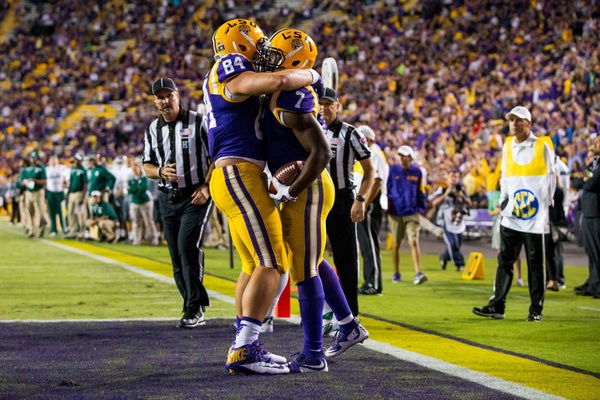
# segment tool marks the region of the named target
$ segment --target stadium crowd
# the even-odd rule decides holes
[[[371,126],[390,164],[399,164],[397,149],[405,144],[416,150],[416,163],[425,170],[429,194],[446,184],[445,171],[459,170],[467,193],[481,209],[487,206],[485,193],[495,190],[497,175],[493,173],[508,129],[502,118],[514,105],[521,104],[532,110],[534,134],[550,137],[570,176],[580,177],[586,166],[589,141],[600,127],[600,89],[597,77],[600,71],[599,26],[600,7],[593,1],[428,1],[415,5],[399,1],[373,2],[307,2],[297,9],[271,1],[218,1],[210,7],[188,0],[117,2],[26,1],[17,4],[14,16],[18,26],[0,46],[0,82],[4,95],[0,101],[0,196],[5,207],[16,194],[15,190],[23,159],[34,151],[41,152],[43,165],[51,155],[57,155],[63,164],[80,153],[116,164],[125,156],[131,159],[141,155],[144,125],[154,113],[147,100],[149,83],[157,76],[168,75],[177,79],[186,108],[202,110],[201,82],[212,62],[211,33],[228,18],[253,15],[266,32],[273,33],[279,25],[300,26],[312,35],[320,50],[317,66],[324,57],[336,57],[340,70],[340,98],[343,120],[352,124]],[[578,192],[567,187],[565,206],[573,224]],[[115,115],[77,112],[84,105],[96,105],[98,110],[115,109]]]

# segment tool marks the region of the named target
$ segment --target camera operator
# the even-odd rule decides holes
[[[452,261],[458,272],[464,268],[465,261],[460,249],[462,242],[462,235],[466,229],[465,215],[468,215],[471,202],[463,186],[460,182],[461,179],[459,171],[452,171],[447,173],[447,189],[441,188],[434,194],[432,202],[433,207],[439,207],[439,212],[443,217],[444,242],[446,243],[446,250],[440,257],[440,267],[445,270],[448,261]]]

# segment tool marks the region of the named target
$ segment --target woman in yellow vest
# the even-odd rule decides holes
[[[498,267],[495,280],[494,295],[486,306],[472,309],[476,315],[498,319],[504,318],[506,298],[512,283],[514,262],[518,259],[522,246],[525,245],[528,268],[528,283],[531,303],[526,321],[541,321],[546,282],[545,271],[545,241],[549,233],[549,215],[548,210],[551,205],[556,184],[556,173],[554,163],[554,152],[546,140],[537,137],[530,132],[531,122],[531,114],[525,107],[517,106],[505,115],[509,123],[510,136],[504,144],[502,153],[500,186],[501,222],[500,232],[501,248],[498,257]]]

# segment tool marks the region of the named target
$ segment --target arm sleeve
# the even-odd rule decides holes
[[[296,90],[286,91],[275,93],[272,97],[270,106],[274,116],[281,125],[287,126],[281,117],[281,112],[306,113],[311,113],[316,116],[318,111],[317,102],[317,97],[314,91],[311,87],[304,87]]]
[[[235,54],[230,54],[218,60],[216,67],[216,71],[219,83],[223,83],[229,79],[234,77],[239,74],[243,72],[250,71],[254,71],[253,64],[242,55],[234,53]]]
[[[378,179],[383,180],[385,176],[385,162],[381,153],[377,151],[376,151],[372,153],[372,158],[375,169],[375,179]]]
[[[155,165],[159,165],[158,164],[155,153],[152,149],[151,130],[151,124],[146,130],[144,136],[143,163],[150,163]]]
[[[147,177],[143,177],[143,178],[139,186],[139,189],[141,193],[142,193],[148,190],[149,186],[149,181]]]
[[[388,210],[387,210],[390,215],[394,215],[393,204],[393,198],[394,194],[392,190],[393,186],[393,168],[395,167],[390,167],[390,169],[388,177],[386,181],[386,189],[388,204]]]
[[[129,194],[136,195],[140,194],[141,190],[140,189],[140,185],[133,179],[132,179],[128,181],[128,183],[129,191],[128,189]]]
[[[550,206],[554,204],[554,194],[556,189],[557,179],[557,174],[555,162],[556,158],[554,152],[547,143],[544,143],[544,154],[548,171],[549,178],[548,197]]]
[[[352,148],[354,152],[356,159],[360,161],[361,160],[371,157],[371,152],[368,146],[366,138],[357,130],[353,126],[349,131],[349,141]]]
[[[103,201],[102,206],[105,210],[105,215],[106,215],[112,220],[118,220],[118,217],[114,209],[110,204],[104,202]]]
[[[426,211],[426,202],[427,198],[422,174],[420,174],[419,179],[419,183],[417,191],[417,211],[423,215]]]
[[[598,193],[600,193],[600,165],[599,165],[594,169],[592,177],[585,181],[582,186],[584,190],[591,192]]]
[[[107,179],[107,188],[112,189],[114,188],[116,180],[116,177],[111,173],[107,170],[105,170],[105,174]]]
[[[506,146],[511,144],[509,143],[504,143],[503,147],[502,152],[500,167],[500,194],[498,202],[498,204],[502,204],[508,197],[508,194],[506,190],[506,186],[505,181],[504,172],[506,168]]]

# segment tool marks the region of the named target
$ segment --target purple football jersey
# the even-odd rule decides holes
[[[252,63],[240,54],[230,54],[217,61],[206,76],[203,87],[205,104],[207,109],[207,119],[209,146],[210,154],[214,161],[226,157],[233,157],[248,158],[263,161],[265,158],[258,121],[260,106],[259,98],[254,96],[244,96],[237,98],[228,94],[225,85],[227,80],[241,73],[254,70]]]

